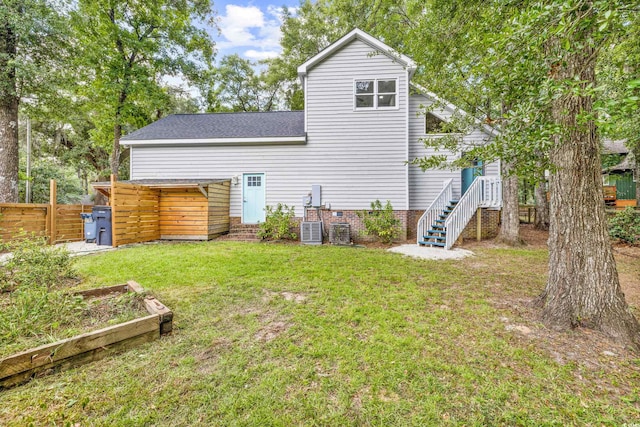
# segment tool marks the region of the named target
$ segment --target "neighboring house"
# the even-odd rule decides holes
[[[421,138],[437,135],[439,122],[448,120],[456,109],[449,104],[424,115],[424,108],[437,101],[433,95],[410,82],[417,66],[410,58],[393,52],[391,48],[368,34],[355,29],[300,66],[298,71],[305,93],[305,111],[171,115],[124,137],[120,144],[130,147],[131,179],[231,179],[230,208],[231,223],[257,223],[265,220],[265,206],[283,203],[295,207],[296,217],[312,219],[322,218],[326,225],[330,222],[349,222],[354,230],[361,230],[361,224],[355,213],[359,210],[369,210],[371,201],[391,202],[407,236],[415,236],[417,220],[440,194],[441,198],[457,199],[478,175],[499,176],[499,163],[481,164],[464,171],[434,170],[424,172],[407,162],[434,152],[423,145]],[[479,124],[478,129],[464,136],[464,143],[472,145],[485,143],[495,135],[491,128]],[[321,185],[321,200],[314,208],[304,209],[303,200],[311,191],[313,185]],[[483,205],[496,207],[500,205],[499,188],[492,202]],[[479,205],[465,207],[472,215]]]
[[[603,168],[603,182],[605,194],[605,201],[610,205],[622,207],[636,205],[636,178],[634,172],[636,165],[634,156],[626,146],[623,140],[604,140],[603,145],[603,155],[615,164]]]

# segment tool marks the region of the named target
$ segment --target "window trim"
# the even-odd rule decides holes
[[[352,87],[353,93],[353,111],[366,111],[389,110],[395,110],[399,109],[399,78],[395,77],[389,78],[354,78]],[[372,81],[374,85],[372,94],[373,98],[373,107],[357,107],[357,95],[356,83],[360,81]],[[378,81],[395,81],[395,92],[384,92],[380,94],[378,91]],[[378,106],[378,95],[395,95],[395,106]]]

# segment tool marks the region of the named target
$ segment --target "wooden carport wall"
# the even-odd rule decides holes
[[[193,181],[189,183],[182,182],[148,183],[120,183],[112,176],[110,183],[94,185],[95,189],[108,197],[112,210],[113,246],[159,239],[194,240],[207,240],[229,231],[229,208],[230,180],[214,180],[204,184]]]

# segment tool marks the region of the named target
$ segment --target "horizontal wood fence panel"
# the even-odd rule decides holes
[[[159,201],[160,191],[143,186],[131,184],[120,183],[112,180],[111,202],[112,210],[113,245],[118,246],[124,244],[138,243],[160,239],[159,210]]]
[[[0,205],[0,237],[4,243],[17,238],[23,237],[27,234],[34,234],[38,236],[48,236],[48,229],[50,209],[48,204],[16,204],[4,203]]]

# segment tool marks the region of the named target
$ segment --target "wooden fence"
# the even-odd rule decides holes
[[[111,196],[110,201],[112,212],[112,245],[115,247],[120,245],[150,241],[160,239],[159,204],[160,191],[143,186],[117,182],[112,175],[111,182]]]
[[[50,184],[50,204],[16,203],[0,203],[0,241],[5,242],[28,235],[46,236],[51,244],[83,240],[83,222],[80,216],[81,212],[91,212],[92,206],[88,205],[57,205],[57,190],[56,183],[52,180]]]

